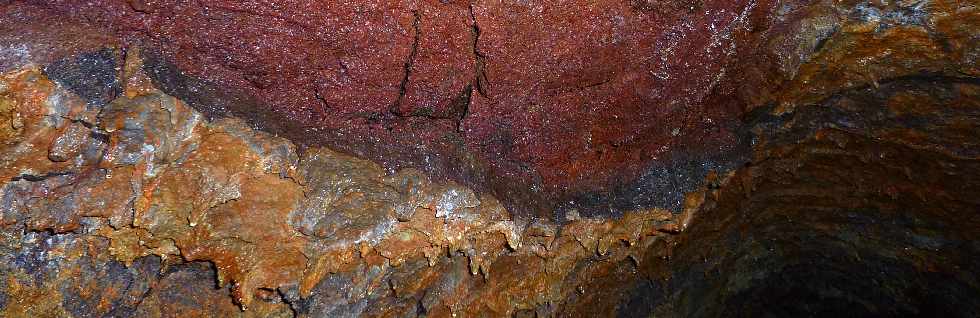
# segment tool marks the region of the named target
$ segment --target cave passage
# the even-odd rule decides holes
[[[0,0],[0,317],[980,317],[980,6],[979,2],[958,0],[842,1],[776,0],[359,1]]]

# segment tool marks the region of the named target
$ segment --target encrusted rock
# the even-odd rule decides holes
[[[213,266],[219,288],[228,288],[235,303],[244,309],[274,310],[269,300],[303,314],[319,315],[342,307],[321,307],[327,300],[347,306],[344,312],[416,311],[418,298],[444,289],[444,295],[427,300],[426,311],[459,314],[489,310],[502,314],[558,301],[574,290],[555,285],[576,271],[575,264],[615,253],[621,259],[645,252],[635,247],[643,238],[663,236],[674,226],[672,213],[660,210],[632,213],[621,221],[585,219],[565,226],[565,231],[547,244],[525,242],[526,220],[516,219],[492,196],[480,195],[458,184],[434,182],[415,169],[388,172],[378,164],[323,148],[307,149],[300,154],[288,140],[258,132],[231,118],[211,122],[179,100],[160,91],[143,89],[137,94],[125,94],[99,107],[96,116],[85,115],[89,105],[60,85],[52,82],[37,69],[27,68],[4,75],[2,100],[9,116],[26,119],[4,146],[4,171],[11,171],[3,188],[5,234],[13,243],[44,232],[44,238],[72,241],[65,251],[128,267],[149,262],[162,269],[153,279],[161,282],[138,296],[144,306],[165,306],[159,297],[172,297],[173,280],[188,279],[181,269],[204,261]],[[11,314],[41,310],[80,314],[109,314],[119,306],[69,308],[68,297],[65,303],[9,308]],[[437,275],[410,292],[399,287],[392,291],[385,281],[416,275]],[[532,289],[510,275],[516,262],[542,265],[525,273],[540,280]],[[228,311],[217,304],[176,307],[209,315]],[[324,283],[355,288],[337,298],[321,294]],[[77,270],[73,262],[48,260],[59,266],[55,273]],[[132,307],[138,313],[159,313],[160,307]],[[438,278],[444,270],[461,270],[461,276]],[[63,278],[41,278],[41,284],[61,284]],[[77,245],[85,241],[99,242],[87,249]],[[489,298],[476,297],[478,290],[496,295]],[[14,273],[36,273],[33,269],[12,269]],[[382,306],[366,311],[367,303]]]
[[[123,316],[388,317],[719,316],[978,316],[980,212],[980,103],[980,10],[971,1],[619,1],[535,3],[432,1],[341,4],[324,2],[294,3],[71,0],[54,2],[0,1],[0,181],[0,317]]]

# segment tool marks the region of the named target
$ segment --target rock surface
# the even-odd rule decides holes
[[[582,197],[616,197],[615,187],[640,178],[644,172],[677,162],[724,165],[739,158],[737,152],[744,152],[738,128],[739,104],[710,103],[736,52],[736,33],[747,26],[754,4],[749,1],[583,1],[509,3],[493,1],[364,1],[353,4],[293,1],[266,3],[259,1],[54,1],[36,5],[16,3],[7,6],[8,15],[47,27],[48,20],[69,19],[100,28],[121,46],[137,44],[159,56],[155,72],[149,72],[163,91],[181,98],[210,117],[234,115],[304,146],[327,146],[374,160],[389,168],[416,167],[440,179],[450,179],[498,197],[516,214],[547,216],[563,201],[588,201]],[[677,210],[681,196],[665,203],[631,202],[626,210],[657,207]],[[610,214],[601,203],[580,202],[575,206],[587,214]],[[642,180],[645,193],[666,190],[655,181]],[[229,96],[215,102],[213,93],[199,94],[218,87]],[[191,79],[174,81],[176,72]],[[616,205],[614,215],[625,211]]]
[[[214,1],[0,1],[0,193],[0,317],[133,316],[386,317],[561,316],[980,316],[980,215],[980,73],[980,10],[971,1],[696,1],[436,2],[282,3]]]
[[[2,80],[4,113],[12,121],[3,152],[3,214],[5,255],[13,258],[3,263],[8,296],[18,302],[4,307],[4,315],[165,315],[172,310],[214,315],[382,315],[423,310],[433,315],[492,312],[503,315],[561,300],[576,289],[563,284],[580,272],[611,266],[589,262],[598,255],[624,260],[647,252],[641,249],[677,230],[673,214],[663,209],[631,213],[620,220],[579,220],[557,230],[555,223],[512,218],[497,200],[453,183],[437,183],[412,168],[389,173],[375,163],[322,148],[309,149],[299,156],[290,142],[253,130],[235,118],[211,122],[179,100],[139,81],[126,81],[121,96],[103,105],[87,102],[33,67],[6,73]],[[199,289],[205,294],[172,303],[161,298],[187,297],[174,289]],[[124,68],[142,73],[137,55],[130,53]],[[33,296],[64,300],[48,304],[22,303]],[[104,285],[93,273],[121,280],[118,287]],[[521,267],[538,282],[506,274]],[[194,300],[215,298],[230,292],[232,302]],[[213,280],[228,292],[214,291]],[[125,74],[127,79],[140,78],[146,74]]]

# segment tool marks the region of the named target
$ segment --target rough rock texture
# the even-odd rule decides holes
[[[758,127],[768,129],[752,165],[730,175],[717,190],[710,191],[690,228],[673,251],[672,261],[690,266],[653,272],[668,278],[665,283],[648,287],[656,296],[642,300],[655,312],[679,316],[905,316],[927,317],[934,316],[971,317],[980,314],[978,268],[980,253],[977,237],[980,184],[974,177],[980,168],[976,135],[980,113],[980,82],[938,77],[894,80],[872,87],[843,91],[807,110],[789,115],[760,119]],[[774,303],[773,298],[795,300]]]
[[[0,317],[136,316],[384,317],[563,316],[938,316],[980,316],[980,181],[980,12],[975,1],[674,1],[469,2],[247,3],[215,1],[0,1],[0,286]]]
[[[327,146],[371,159],[389,168],[416,167],[441,179],[451,179],[502,199],[515,214],[549,216],[560,202],[579,201],[573,206],[589,214],[622,214],[624,206],[590,201],[588,197],[632,198],[616,188],[630,182],[642,192],[661,192],[672,186],[696,186],[698,181],[639,180],[644,172],[678,164],[725,164],[741,158],[742,144],[736,120],[742,110],[734,103],[706,103],[726,74],[736,47],[734,36],[757,5],[748,1],[586,1],[512,3],[493,1],[365,1],[352,4],[308,1],[108,1],[57,1],[14,3],[5,8],[10,19],[25,19],[46,29],[48,20],[69,19],[104,29],[119,45],[138,44],[159,56],[157,71],[149,73],[165,92],[181,98],[210,117],[235,115],[304,146]],[[627,202],[626,210],[657,207],[677,210],[682,195],[665,202]],[[212,98],[215,86],[226,92],[222,102]],[[193,79],[173,81],[174,68]]]
[[[2,81],[4,113],[12,121],[3,153],[3,214],[5,255],[13,259],[3,262],[7,294],[19,303],[4,307],[6,315],[168,315],[171,310],[212,315],[385,315],[398,312],[469,313],[491,312],[503,315],[560,301],[576,290],[566,282],[590,279],[582,273],[611,265],[589,263],[597,253],[621,261],[647,253],[643,248],[678,230],[673,214],[664,210],[633,212],[618,220],[579,220],[559,229],[552,222],[513,219],[497,200],[452,183],[435,183],[414,168],[388,173],[377,164],[322,148],[309,149],[300,157],[290,142],[251,129],[233,118],[210,122],[180,101],[136,80],[124,82],[122,95],[106,104],[88,103],[33,67],[7,73]],[[166,300],[185,296],[177,290],[200,288],[204,299],[216,299],[215,281],[230,301]],[[122,69],[137,71],[123,78],[143,78],[138,56],[130,52]],[[114,288],[90,273],[124,279]],[[23,303],[32,297],[50,297],[61,302]],[[522,268],[536,280],[508,274]],[[219,304],[232,301],[248,312]]]

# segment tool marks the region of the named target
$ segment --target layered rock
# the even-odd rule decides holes
[[[371,1],[352,4],[286,1],[277,3],[227,1],[223,2],[115,1],[63,1],[34,4],[13,3],[5,7],[8,15],[46,28],[50,20],[73,20],[80,25],[92,25],[122,45],[137,44],[160,57],[154,72],[148,72],[166,93],[179,97],[210,117],[234,115],[304,146],[324,146],[365,157],[392,169],[415,167],[440,179],[450,179],[501,199],[515,214],[547,216],[561,203],[574,201],[572,208],[588,214],[610,214],[607,200],[592,202],[595,197],[622,197],[629,204],[613,203],[613,214],[644,208],[678,209],[681,194],[666,202],[635,202],[619,188],[643,188],[642,192],[667,191],[673,180],[640,180],[645,171],[677,165],[728,165],[745,153],[738,130],[739,105],[706,103],[726,74],[736,48],[735,37],[756,5],[748,1],[629,1],[508,3],[491,1]],[[696,187],[703,173],[691,183],[676,186]],[[190,79],[173,81],[177,72]]]
[[[595,259],[639,259],[650,245],[679,230],[670,211],[635,211],[620,220],[578,220],[561,228],[547,220],[514,219],[494,198],[451,183],[435,183],[415,169],[388,172],[375,163],[322,148],[308,149],[299,155],[291,142],[252,129],[232,118],[211,122],[179,100],[146,85],[138,56],[129,51],[121,96],[105,104],[89,103],[64,86],[51,81],[39,69],[29,68],[7,73],[3,79],[4,118],[8,118],[3,163],[4,241],[6,296],[19,302],[5,307],[5,315],[169,315],[160,297],[176,297],[173,284],[194,279],[202,297],[214,297],[214,285],[205,281],[213,267],[218,288],[230,288],[231,298],[244,312],[227,308],[230,302],[175,304],[173,309],[211,315],[227,314],[382,315],[423,311],[433,315],[492,313],[504,315],[556,303],[576,292],[577,282],[589,282],[592,277],[581,272],[604,270],[610,263],[590,264]],[[90,286],[96,293],[72,289],[101,283],[89,274],[105,272],[122,286]],[[50,297],[49,303],[19,303],[33,297]]]
[[[529,3],[440,2],[272,5],[222,2],[109,1],[1,2],[0,52],[0,316],[684,316],[977,316],[980,192],[978,66],[980,18],[976,2],[944,1],[790,1],[652,1]]]

